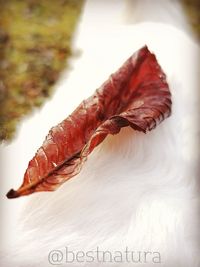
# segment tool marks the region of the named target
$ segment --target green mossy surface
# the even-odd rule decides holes
[[[53,86],[57,80],[60,74],[67,64],[67,60],[71,55],[71,41],[83,4],[83,0],[58,0],[54,1],[44,0],[10,0],[8,1],[0,0],[0,141],[5,140],[11,140],[15,133],[17,124],[22,117],[30,112],[35,107],[41,106],[47,98],[51,95]]]
[[[182,0],[184,8],[185,11],[188,16],[189,21],[193,28],[194,32],[199,40],[200,40],[200,0]]]

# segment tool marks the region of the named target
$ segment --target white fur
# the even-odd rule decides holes
[[[56,265],[54,266],[135,266],[196,267],[200,266],[199,247],[199,183],[198,179],[199,141],[198,113],[199,109],[198,80],[198,66],[199,47],[185,34],[174,27],[156,23],[146,23],[133,26],[117,26],[111,25],[103,29],[99,27],[97,32],[93,25],[85,27],[87,16],[84,16],[74,44],[83,50],[81,57],[72,61],[73,69],[68,75],[64,74],[54,96],[45,106],[22,124],[16,139],[11,145],[2,148],[3,160],[2,179],[8,179],[1,185],[3,189],[1,195],[4,215],[1,266],[6,267],[14,266],[19,267],[45,267],[52,266],[48,261],[48,255],[51,250],[59,249],[63,251],[65,246],[74,251],[85,251],[94,250],[98,246],[101,250],[124,251],[126,247],[135,251],[158,251],[161,255],[161,264],[149,262],[144,264],[112,263],[79,263]],[[166,73],[172,94],[173,107],[172,116],[148,134],[139,133],[129,128],[124,128],[117,136],[109,136],[89,157],[80,174],[69,181],[53,193],[39,193],[16,200],[7,200],[4,196],[9,188],[19,186],[28,162],[42,142],[50,127],[57,124],[71,112],[83,98],[90,96],[96,88],[134,52],[145,44],[155,53],[159,62]]]

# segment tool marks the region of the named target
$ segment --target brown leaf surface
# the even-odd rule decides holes
[[[117,134],[122,127],[129,126],[136,130],[146,132],[151,130],[171,114],[171,96],[165,75],[159,65],[154,54],[151,53],[146,46],[145,46],[130,57],[122,66],[118,71],[111,75],[109,79],[90,97],[82,102],[71,115],[55,127],[51,129],[44,142],[30,162],[24,176],[24,181],[20,188],[16,191],[12,189],[7,194],[7,198],[13,198],[41,191],[51,191],[55,190],[63,183],[80,172],[82,166],[87,157],[97,145],[101,143],[108,134]]]

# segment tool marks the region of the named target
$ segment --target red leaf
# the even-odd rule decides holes
[[[56,189],[63,183],[80,172],[82,165],[88,156],[97,145],[101,143],[108,134],[115,134],[119,132],[122,127],[130,126],[136,130],[145,132],[153,129],[171,113],[171,96],[165,75],[159,65],[154,54],[150,53],[147,47],[145,46],[130,57],[117,72],[111,75],[109,79],[90,97],[82,102],[70,116],[55,127],[51,129],[43,144],[30,162],[24,176],[24,181],[20,188],[16,191],[10,190],[7,195],[8,198],[14,198],[40,191],[52,191]]]

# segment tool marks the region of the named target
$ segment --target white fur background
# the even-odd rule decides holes
[[[16,139],[9,145],[1,146],[1,267],[45,267],[52,266],[48,259],[50,251],[57,249],[63,252],[66,246],[73,251],[94,251],[98,246],[101,250],[124,251],[126,247],[133,251],[159,252],[161,256],[161,263],[153,263],[150,255],[146,263],[118,263],[114,262],[72,263],[66,264],[64,259],[53,266],[131,266],[200,267],[200,247],[199,220],[200,216],[199,177],[199,91],[199,47],[192,36],[179,4],[166,1],[154,1],[154,12],[147,8],[150,1],[135,1],[137,9],[133,8],[133,1],[90,1],[86,4],[74,43],[75,49],[81,49],[81,56],[71,60],[72,70],[64,74],[57,86],[56,93],[49,102],[44,105],[43,109],[28,118],[20,125]],[[21,182],[28,163],[43,140],[49,129],[65,118],[83,99],[87,97],[136,50],[146,43],[149,49],[155,53],[160,64],[167,75],[172,94],[173,107],[172,116],[148,134],[139,133],[128,128],[124,129],[116,136],[109,136],[89,157],[80,174],[67,182],[54,193],[39,193],[16,200],[7,200],[4,195],[12,187],[17,188]],[[160,24],[156,20],[156,11],[159,17]],[[141,20],[139,15],[142,11],[143,16]],[[149,22],[140,23],[145,20]]]

